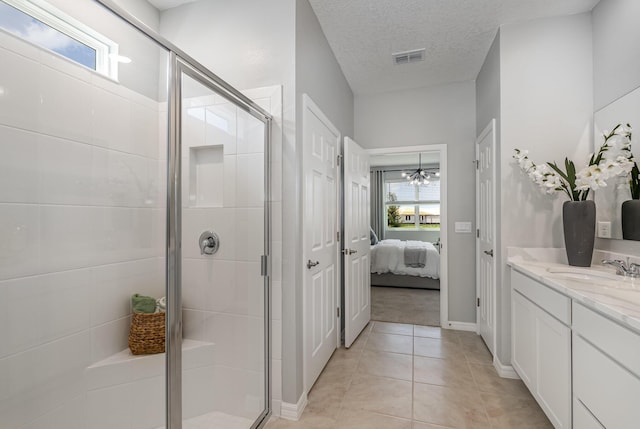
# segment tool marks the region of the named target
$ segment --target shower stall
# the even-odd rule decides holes
[[[261,427],[270,413],[270,146],[271,116],[265,110],[109,2],[52,0],[0,0],[1,16],[16,18],[0,20],[0,335],[0,429],[114,429],[197,428],[245,429]],[[166,353],[133,356],[128,347],[132,294],[166,298]],[[88,63],[79,63],[77,49],[56,32],[66,24],[106,42],[107,50],[93,49]]]

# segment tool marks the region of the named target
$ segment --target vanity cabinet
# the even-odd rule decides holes
[[[556,429],[571,429],[571,300],[566,296],[512,269],[511,273],[512,295],[512,365]]]
[[[579,428],[637,429],[640,425],[640,335],[574,301],[573,306],[573,389],[574,403],[577,408],[574,427]],[[583,418],[593,426],[579,423],[578,418]]]

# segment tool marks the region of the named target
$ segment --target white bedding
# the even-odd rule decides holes
[[[439,270],[440,264],[438,252],[432,243],[419,241],[403,241],[395,239],[386,239],[371,247],[371,273],[381,274],[386,273],[424,277],[429,277],[435,279],[439,279]],[[424,267],[409,267],[404,264],[404,250],[406,246],[415,247],[425,247],[427,251],[426,263]]]

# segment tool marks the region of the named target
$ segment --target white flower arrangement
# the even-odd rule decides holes
[[[513,157],[517,160],[520,167],[528,176],[548,194],[563,192],[573,201],[583,201],[587,199],[590,190],[595,190],[606,186],[607,179],[621,175],[628,175],[636,164],[631,151],[631,126],[619,124],[611,131],[603,133],[604,141],[597,154],[591,154],[589,164],[576,173],[575,164],[565,157],[565,171],[559,168],[554,161],[539,165],[534,164],[528,157],[528,152],[516,149]],[[612,147],[609,142],[612,138],[621,140],[618,145],[620,152],[614,159],[606,158],[605,153]]]

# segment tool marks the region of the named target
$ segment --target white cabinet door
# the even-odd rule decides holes
[[[349,348],[370,320],[370,244],[370,180],[369,157],[366,151],[347,136],[344,140],[344,268],[345,275],[344,287],[345,347]]]
[[[548,314],[540,308],[535,305],[535,326],[537,378],[535,384],[536,393],[540,404],[555,428],[569,429],[571,425],[571,329]]]
[[[579,400],[575,399],[573,407],[573,427],[576,429],[605,429],[583,404]]]
[[[512,365],[556,429],[571,429],[571,329],[561,322],[525,296],[521,291],[528,290],[519,283],[532,282],[530,278],[512,272],[512,287],[519,290],[512,290]],[[547,297],[550,307],[557,308],[563,303],[566,297],[559,295]]]
[[[640,425],[640,361],[640,335],[593,311],[579,304],[574,303],[573,310],[574,317],[573,334],[573,394],[593,415],[607,429],[637,429]]]
[[[530,390],[534,389],[534,381],[536,380],[535,325],[534,305],[518,292],[513,290],[512,295],[512,365],[520,377]]]

